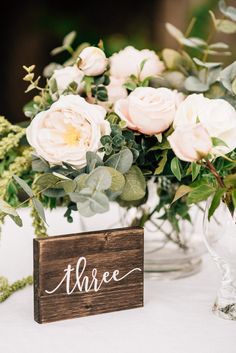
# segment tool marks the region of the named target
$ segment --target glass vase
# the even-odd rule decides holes
[[[211,202],[211,200],[209,200],[206,207],[204,219],[204,238],[208,250],[215,262],[221,276],[221,281],[217,296],[212,309],[213,313],[222,318],[232,320],[236,320],[236,233],[235,214],[231,215],[230,211],[224,202],[221,202],[219,206],[209,221],[208,217],[208,213]]]
[[[202,262],[201,258],[203,253],[205,252],[205,247],[202,239],[201,228],[203,216],[203,212],[201,208],[193,207],[190,212],[192,222],[182,219],[179,223],[180,230],[176,231],[168,220],[162,220],[158,219],[158,214],[154,214],[152,218],[146,222],[144,226],[145,230],[144,243],[144,268],[146,277],[154,279],[161,279],[165,280],[183,278],[194,274],[200,271]],[[132,224],[132,219],[138,216],[139,210],[135,209],[131,209],[123,213],[123,219],[122,224],[125,226]]]

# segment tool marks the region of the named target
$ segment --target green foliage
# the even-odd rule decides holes
[[[135,201],[141,199],[145,196],[146,186],[145,178],[144,177],[141,170],[136,166],[132,166],[128,173],[126,174],[125,175],[125,185],[122,192],[120,196],[121,199],[125,201]]]

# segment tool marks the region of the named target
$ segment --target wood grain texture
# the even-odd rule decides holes
[[[34,314],[35,320],[39,323],[43,323],[121,310],[139,307],[143,306],[143,228],[135,227],[66,235],[34,239]],[[95,291],[93,287],[87,292],[85,287],[79,288],[77,284],[79,279],[75,276],[76,270],[76,265],[79,258],[86,258],[86,264],[81,279],[82,280],[86,275],[91,283],[92,271],[96,268],[96,278],[99,283],[102,281],[104,272],[109,272],[110,276],[115,270],[119,270],[118,277],[123,279],[118,281],[112,280],[108,283],[103,283],[98,291]],[[59,286],[55,292],[48,294],[45,290],[51,291],[56,288],[61,281],[69,264],[74,268],[70,273],[70,288],[76,288],[71,294],[67,294],[66,288],[66,280]],[[128,272],[135,268],[141,269],[130,273]],[[126,277],[122,277],[129,273]]]

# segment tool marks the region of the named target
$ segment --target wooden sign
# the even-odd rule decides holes
[[[134,227],[93,232],[34,239],[34,318],[39,323],[43,323],[126,309],[134,308],[143,306],[143,228]]]

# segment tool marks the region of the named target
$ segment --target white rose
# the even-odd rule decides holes
[[[127,91],[123,86],[123,80],[119,79],[116,78],[111,76],[110,78],[110,82],[108,86],[106,86],[108,94],[108,101],[110,104],[114,104],[117,100],[126,98],[128,95]]]
[[[212,147],[212,143],[211,138],[209,134],[206,129],[199,122],[198,124],[189,124],[184,126],[178,127],[175,130],[168,138],[169,144],[170,142],[171,147],[178,158],[184,161],[189,162],[195,162],[201,159],[210,153]]]
[[[187,97],[179,106],[175,116],[174,123],[174,128],[190,123],[195,123],[200,122],[205,128],[208,132],[211,137],[216,137],[220,139],[225,142],[228,147],[224,146],[217,146],[212,149],[212,153],[216,154],[224,154],[229,152],[236,148],[236,112],[234,108],[226,101],[222,99],[210,99],[206,98],[201,94],[192,94]]]
[[[168,129],[172,123],[176,112],[176,107],[178,98],[178,92],[165,88],[140,87],[134,90],[126,99],[122,99],[117,101],[114,106],[114,111],[119,115],[122,120],[126,121],[127,125],[129,128],[145,134],[152,135],[160,133]]]
[[[57,86],[59,94],[62,94],[68,87],[72,82],[74,82],[78,85],[77,90],[78,93],[82,91],[84,85],[82,81],[84,76],[83,72],[80,70],[75,66],[67,66],[67,67],[60,69],[56,69],[52,75],[52,79],[55,79]]]
[[[164,70],[164,66],[163,62],[159,59],[158,55],[153,51],[145,49],[143,50],[138,50],[131,46],[128,46],[119,52],[114,54],[110,58],[110,68],[111,76],[121,79],[124,81],[131,75],[139,76],[141,81],[150,76],[155,76],[159,74]],[[142,71],[140,66],[144,59],[145,61]]]
[[[37,114],[27,129],[27,138],[30,145],[36,150],[37,154],[50,163],[55,164],[60,164],[66,162],[78,168],[85,166],[86,162],[86,152],[89,151],[97,152],[100,146],[100,138],[106,134],[110,134],[110,124],[105,120],[106,110],[100,106],[87,103],[84,98],[74,95],[67,95],[61,96],[57,102],[53,103],[50,109]]]
[[[79,68],[83,71],[85,75],[90,76],[97,76],[103,74],[107,67],[108,61],[103,50],[100,49],[96,47],[87,47],[83,49],[79,56],[80,60],[79,64]]]

